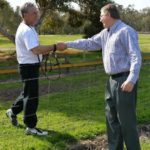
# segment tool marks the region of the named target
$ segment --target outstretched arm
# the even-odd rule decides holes
[[[99,33],[90,38],[86,39],[81,39],[69,42],[62,43],[58,43],[57,45],[57,49],[59,50],[63,50],[69,48],[74,48],[84,50],[99,50],[102,48],[102,44],[101,40],[102,42],[101,38],[102,39],[101,35],[102,37],[101,33]]]

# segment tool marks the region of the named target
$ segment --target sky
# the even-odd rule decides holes
[[[138,10],[140,10],[147,7],[150,7],[150,0],[114,0],[115,2],[119,4],[124,6],[125,7],[126,7],[131,4],[132,5],[134,5],[134,8]]]
[[[129,5],[134,5],[134,8],[138,10],[140,10],[146,7],[150,7],[150,0],[114,0],[115,2],[119,4],[125,6],[123,7],[127,7]],[[15,6],[20,6],[24,4],[26,2],[30,2],[28,1],[33,2],[35,2],[35,0],[7,0],[14,9],[17,7]]]
[[[18,6],[22,6],[25,2],[35,2],[35,0],[5,0],[9,2],[11,6],[15,9],[17,5]]]

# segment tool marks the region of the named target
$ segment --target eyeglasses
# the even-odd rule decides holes
[[[101,14],[100,17],[101,18],[105,16],[108,16],[108,14]]]

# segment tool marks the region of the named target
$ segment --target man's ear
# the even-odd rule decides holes
[[[110,13],[108,11],[107,15],[110,17],[111,17]]]

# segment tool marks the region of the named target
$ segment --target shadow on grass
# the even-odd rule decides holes
[[[46,136],[30,135],[26,135],[29,136],[33,136],[31,137],[36,138],[45,143],[46,140],[46,143],[50,143],[45,147],[46,150],[50,150],[53,146],[54,147],[58,150],[66,149],[69,146],[67,145],[71,145],[77,143],[78,141],[75,137],[67,133],[64,133],[52,130],[48,130],[40,128],[39,129],[49,132],[48,133],[48,135]],[[24,130],[26,129],[25,125],[18,124],[20,125],[16,128],[24,129]]]
[[[57,131],[51,130],[45,130],[48,131],[48,135],[46,136],[40,136],[34,135],[35,138],[37,138],[42,141],[47,141],[49,143],[49,147],[48,145],[45,149],[51,149],[51,145],[58,150],[63,150],[67,148],[69,144],[70,145],[77,143],[78,140],[69,134],[67,133],[62,133]],[[45,129],[40,129],[43,130]]]

